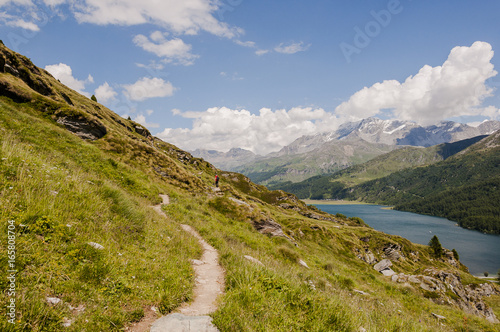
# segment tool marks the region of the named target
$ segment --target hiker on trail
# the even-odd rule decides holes
[[[218,187],[219,187],[219,177],[216,173],[215,178],[215,186]]]

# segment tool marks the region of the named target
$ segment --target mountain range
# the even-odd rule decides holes
[[[0,216],[5,232],[0,238],[2,249],[0,264],[7,273],[0,280],[0,302],[7,307],[0,322],[0,331],[134,331],[141,324],[164,315],[183,316],[178,312],[198,295],[193,290],[206,281],[196,276],[198,266],[204,267],[200,240],[186,229],[193,229],[219,253],[217,263],[223,267],[223,290],[210,316],[198,316],[219,331],[453,331],[457,330],[498,331],[500,289],[496,284],[472,277],[455,252],[442,247],[438,253],[428,246],[413,243],[404,238],[375,231],[358,218],[327,214],[300,201],[295,195],[278,190],[272,191],[241,174],[219,170],[209,163],[151,135],[147,129],[64,85],[24,56],[10,50],[0,43]],[[220,186],[215,188],[214,175],[220,175]],[[486,141],[484,147],[489,148],[498,143]]]
[[[277,184],[271,188],[289,191],[301,198],[322,199],[347,199],[396,206],[396,209],[445,217],[458,222],[461,226],[491,233],[500,233],[500,207],[497,203],[500,199],[500,130],[491,135],[477,137],[452,143],[446,143],[426,148],[408,147],[379,156],[365,163],[353,166],[330,175],[316,176],[298,183],[289,182]]]
[[[255,182],[266,185],[275,185],[286,181],[299,182],[316,175],[329,174],[356,164],[360,164],[385,153],[407,146],[427,147],[443,143],[450,143],[482,135],[488,135],[500,129],[500,121],[485,121],[474,127],[470,125],[449,121],[445,121],[435,125],[425,127],[409,121],[389,120],[383,120],[376,118],[369,118],[356,122],[350,122],[343,124],[336,130],[308,136],[302,136],[279,151],[265,156],[258,156],[247,150],[241,149],[233,149],[226,153],[214,151],[196,150],[192,154],[214,163],[219,168],[240,172],[248,176]]]

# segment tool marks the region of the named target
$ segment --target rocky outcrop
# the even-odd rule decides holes
[[[392,262],[388,259],[384,259],[378,263],[374,265],[374,269],[379,272],[386,276],[392,276],[396,273],[390,268],[392,266]]]
[[[300,214],[306,217],[317,220],[322,220],[334,222],[338,222],[337,221],[335,218],[321,215],[319,214],[308,211],[299,211]]]
[[[404,257],[401,251],[401,246],[398,244],[387,244],[383,249],[385,257],[392,261],[397,261]]]
[[[490,283],[478,284],[472,284],[465,286],[462,283],[459,275],[438,270],[433,268],[430,268],[423,271],[423,275],[407,275],[403,273],[392,275],[391,281],[398,283],[407,283],[419,287],[428,293],[430,298],[435,302],[441,304],[445,304],[456,305],[467,313],[476,315],[484,318],[493,323],[500,323],[491,308],[487,307],[482,298],[497,294],[500,294]]]
[[[357,257],[362,260],[371,265],[372,265],[378,262],[375,256],[370,250],[371,249],[365,248],[367,249],[361,250],[357,249]]]
[[[146,138],[152,137],[151,133],[145,128],[141,126],[137,125],[134,128],[135,132],[142,136]]]
[[[28,93],[19,91],[9,84],[8,82],[0,81],[0,96],[4,96],[9,98],[13,101],[17,103],[25,103],[30,101],[32,96]]]
[[[102,124],[96,120],[87,118],[82,116],[76,117],[65,116],[61,117],[57,120],[57,123],[64,125],[67,129],[83,139],[96,140],[103,137],[107,132],[106,127]]]
[[[277,236],[286,237],[288,238],[284,233],[280,224],[276,223],[275,221],[268,217],[262,216],[262,218],[256,219],[252,221],[252,223],[255,229],[259,232],[263,234],[268,234],[272,236]]]
[[[0,45],[0,68],[0,72],[10,74],[23,80],[30,88],[44,96],[50,96],[55,93],[49,83],[43,77],[39,69],[27,58],[8,49],[4,45]]]

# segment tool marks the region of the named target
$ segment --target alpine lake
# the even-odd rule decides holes
[[[349,217],[360,217],[372,228],[389,234],[401,236],[415,243],[427,245],[432,237],[436,235],[445,249],[456,249],[459,254],[461,262],[469,268],[470,273],[476,276],[483,276],[486,271],[491,276],[496,275],[500,268],[500,235],[485,234],[478,231],[470,230],[459,227],[456,223],[444,218],[430,216],[393,210],[386,206],[363,204],[312,204],[321,210],[334,215],[340,213]]]

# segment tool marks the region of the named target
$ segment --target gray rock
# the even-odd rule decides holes
[[[306,261],[305,263],[302,259],[299,259],[298,262],[298,264],[307,268],[309,268],[307,264],[306,265]]]
[[[408,277],[408,281],[412,283],[418,283],[422,282],[417,278],[417,276],[412,275]]]
[[[244,258],[250,261],[259,265],[264,266],[264,264],[260,261],[257,259],[253,257],[248,255],[244,255]]]
[[[250,207],[250,205],[248,203],[241,200],[237,199],[233,197],[229,197],[229,201],[230,200],[234,202],[239,205],[242,205]]]
[[[263,234],[268,234],[272,236],[285,237],[289,238],[284,233],[280,224],[276,223],[275,221],[270,218],[262,216],[264,217],[258,220],[254,220],[253,223],[254,228],[259,232]]]
[[[56,305],[62,302],[62,300],[58,298],[54,297],[46,297],[46,300],[49,304]]]
[[[9,73],[17,77],[19,76],[19,71],[15,68],[6,63],[4,65],[4,72]]]
[[[103,246],[97,243],[93,242],[88,242],[88,246],[89,245],[94,248],[99,250],[103,250],[104,248]]]
[[[151,327],[150,332],[198,332],[196,331],[205,332],[220,332],[212,323],[212,318],[208,316],[187,316],[179,313],[175,313],[164,316],[159,319],[155,321]]]
[[[400,259],[402,257],[401,250],[401,246],[396,244],[389,244],[383,249],[386,256],[386,257],[392,261],[396,261]]]
[[[91,140],[96,140],[103,137],[108,132],[105,126],[96,120],[92,119],[88,119],[82,116],[81,117],[73,116],[63,116],[58,119],[57,123],[64,125],[66,129],[72,132],[81,138]]]
[[[385,269],[390,268],[392,266],[392,262],[388,259],[385,259],[374,265],[374,269],[379,272],[380,272]]]
[[[376,263],[377,261],[377,260],[372,252],[368,251],[369,252],[365,252],[364,258],[365,262],[366,262],[371,265]]]
[[[384,276],[391,277],[396,274],[392,269],[388,268],[385,269],[378,272],[381,272]]]
[[[421,288],[427,291],[430,291],[431,292],[436,290],[429,285],[423,282],[420,285]]]
[[[446,319],[446,317],[433,313],[432,314],[432,315],[440,320],[442,319]]]
[[[193,265],[197,265],[197,266],[205,264],[206,263],[200,260],[194,259],[192,259],[191,262]]]
[[[74,321],[74,317],[73,319],[68,319],[67,317],[63,317],[62,326],[65,327],[70,327]]]
[[[136,132],[142,136],[146,137],[150,137],[151,135],[149,131],[145,128],[141,126],[135,126],[134,129]]]
[[[369,295],[369,294],[363,291],[355,289],[353,289],[353,291],[362,295]]]

